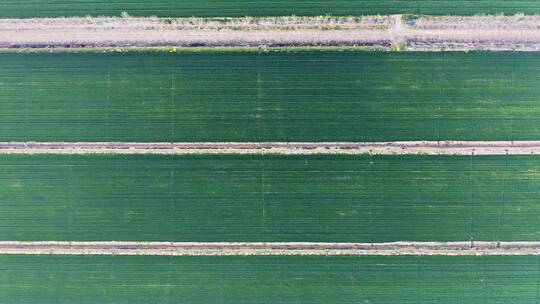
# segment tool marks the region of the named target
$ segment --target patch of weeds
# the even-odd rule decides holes
[[[415,14],[403,14],[402,17],[403,22],[404,22],[409,25],[413,25],[416,21],[416,20],[420,18],[422,16]]]
[[[327,25],[323,25],[319,27],[322,30],[338,30],[343,29],[343,27],[338,25],[326,24]]]
[[[395,51],[397,52],[401,52],[405,50],[405,44],[401,43],[398,43],[394,48]]]
[[[385,24],[377,24],[375,25],[370,25],[369,28],[372,29],[383,30],[387,30],[389,29],[389,25]]]

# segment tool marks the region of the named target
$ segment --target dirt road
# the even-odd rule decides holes
[[[400,14],[391,16],[351,17],[293,17],[218,19],[203,19],[197,18],[183,19],[135,18],[70,18],[48,19],[8,19],[0,20],[0,48],[59,48],[96,47],[170,47],[221,46],[235,47],[256,46],[367,46],[408,51],[461,50],[510,50],[533,51],[540,50],[540,16],[522,16],[452,17],[426,17],[404,20]]]
[[[226,142],[176,143],[140,143],[70,142],[0,142],[0,154],[179,154],[263,154],[304,155],[317,154],[342,154],[357,155],[364,154],[387,155],[412,155],[417,154],[434,155],[540,155],[540,141],[411,141],[401,142],[268,142],[254,143]]]
[[[382,243],[321,243],[301,242],[279,243],[230,243],[226,242],[206,243],[145,242],[0,242],[0,254],[11,254],[44,255],[48,254],[61,255],[151,255],[174,256],[240,255],[358,255],[435,255],[458,256],[501,255],[540,255],[540,242],[478,242],[465,241],[461,242],[404,242]]]

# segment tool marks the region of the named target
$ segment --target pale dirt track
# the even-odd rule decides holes
[[[378,39],[391,24],[391,18],[376,16],[361,17],[328,18],[324,17],[285,17],[212,19],[190,18],[186,19],[134,18],[69,18],[47,19],[0,19],[0,48],[86,47],[143,47],[166,46],[184,47],[197,46],[292,46],[315,45],[339,45],[345,42],[351,45],[390,45],[392,41],[383,41]]]
[[[63,142],[0,142],[0,154],[158,154],[171,155],[194,154],[267,154],[300,155],[323,154],[334,154],[357,155],[365,154],[382,155],[515,155],[540,155],[540,141],[407,141],[403,142],[303,142],[276,142],[248,143],[231,142],[213,143],[135,143]]]
[[[232,256],[265,255],[352,255],[360,256],[367,255],[373,256],[420,255],[464,256],[501,255],[540,255],[540,242],[478,242],[464,241],[462,242],[404,242],[382,243],[317,243],[301,242],[279,243],[229,243],[225,242],[209,243],[142,242],[0,242],[0,254],[37,255],[148,255],[173,256]]]
[[[392,16],[340,17],[286,17],[210,19],[191,18],[184,19],[134,18],[70,18],[48,19],[8,19],[0,20],[0,48],[60,48],[99,47],[182,47],[205,46],[211,47],[222,46],[230,47],[315,46],[367,46],[408,51],[463,50],[510,50],[533,51],[540,50],[540,16],[528,16],[440,17],[422,17],[417,19],[403,20],[401,15]]]

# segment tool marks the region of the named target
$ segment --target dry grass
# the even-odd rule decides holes
[[[517,14],[512,16],[497,15],[491,16],[440,16],[436,17],[432,16],[425,16],[408,20],[408,24],[417,29],[441,29],[446,30],[467,29],[471,30],[475,29],[482,30],[493,30],[497,29],[502,30],[535,30],[540,29],[540,16],[534,16],[521,14]]]
[[[126,16],[124,17],[100,17],[94,18],[90,17],[78,18],[46,18],[24,19],[0,19],[0,28],[10,30],[41,29],[45,30],[65,28],[84,29],[128,29],[163,30],[271,30],[275,29],[284,30],[313,29],[381,29],[388,28],[392,20],[387,16],[341,17],[322,16],[308,17],[289,16],[277,17],[267,17],[219,18],[163,18],[151,17],[139,18]]]

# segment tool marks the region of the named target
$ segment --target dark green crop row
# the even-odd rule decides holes
[[[407,13],[441,15],[464,15],[505,13],[509,14],[520,13],[536,14],[540,13],[540,2],[533,0],[512,1],[504,0],[459,0],[455,1],[443,0],[344,0],[236,0],[232,1],[214,0],[197,1],[193,0],[156,0],[152,1],[142,0],[33,0],[29,1],[11,0],[3,0],[0,4],[0,17],[47,17],[70,16],[119,16],[123,11],[135,16],[188,17],[231,17],[254,16],[305,15],[369,15]]]

